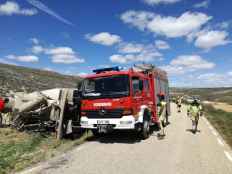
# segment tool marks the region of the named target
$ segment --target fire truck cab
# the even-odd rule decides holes
[[[159,94],[165,95],[165,99],[168,104],[166,115],[170,115],[169,93],[168,80],[165,72],[151,65],[141,65],[128,69],[130,70],[122,70],[118,67],[99,69],[94,71],[95,74],[87,76],[80,85],[81,97],[81,114],[80,123],[82,128],[87,129],[92,129],[93,133],[101,132],[105,132],[116,129],[125,130],[137,130],[144,139],[149,138],[150,126],[159,124],[157,112],[158,112],[157,105],[159,102]]]

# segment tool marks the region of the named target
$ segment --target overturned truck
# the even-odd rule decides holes
[[[26,130],[43,131],[55,131],[58,139],[61,139],[64,135],[72,132],[74,127],[79,127],[79,113],[80,101],[78,98],[76,89],[57,88],[38,92],[28,93],[15,93],[10,95],[8,101],[5,105],[5,108],[2,114],[1,124],[8,125],[20,131]]]

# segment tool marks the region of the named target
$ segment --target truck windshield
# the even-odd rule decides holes
[[[86,97],[90,98],[92,97],[96,98],[101,97],[118,97],[125,96],[129,95],[129,79],[127,75],[114,75],[116,76],[103,77],[87,79],[83,81],[83,96]]]

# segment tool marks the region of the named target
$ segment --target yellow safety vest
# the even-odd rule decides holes
[[[161,101],[160,104],[159,113],[158,111],[159,115],[158,113],[159,117],[164,117],[165,113],[166,115],[165,110],[166,112],[165,108],[167,103],[165,101]]]
[[[201,109],[202,111],[202,106],[200,105],[198,106],[194,105],[190,105],[188,109],[189,115],[190,113],[192,117],[198,117],[200,113]]]

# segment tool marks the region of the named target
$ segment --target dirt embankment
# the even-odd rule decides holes
[[[218,102],[205,101],[204,103],[206,104],[210,104],[216,109],[220,109],[226,112],[232,112],[232,105],[226,103]]]

